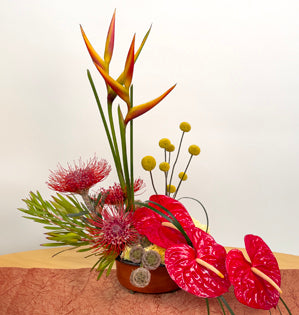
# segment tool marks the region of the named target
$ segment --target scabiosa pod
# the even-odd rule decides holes
[[[131,248],[129,254],[129,260],[135,263],[140,263],[145,252],[143,247],[141,246],[135,246]]]
[[[147,269],[149,270],[153,270],[157,269],[160,265],[161,261],[161,257],[158,252],[157,252],[153,250],[147,250],[149,251],[145,251],[142,257],[142,266]]]
[[[150,283],[151,277],[150,271],[145,268],[141,267],[132,271],[132,272],[130,276],[130,281],[133,286],[138,287],[142,288],[145,287]]]

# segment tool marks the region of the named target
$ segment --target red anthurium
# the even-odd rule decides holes
[[[165,264],[171,278],[176,282],[179,287],[188,292],[197,296],[208,298],[217,297],[228,291],[230,284],[225,267],[226,252],[224,247],[216,243],[212,236],[198,228],[194,227],[189,230],[188,234],[193,244],[194,248],[186,244],[180,244],[167,248],[165,255]]]
[[[281,277],[277,261],[271,250],[259,236],[251,235],[246,235],[244,239],[245,241],[245,247],[251,262],[248,262],[241,251],[236,249],[230,251],[227,256],[226,265],[230,280],[234,288],[235,295],[239,302],[253,308],[268,310],[276,306],[279,300],[279,296]]]
[[[152,210],[145,207],[141,207],[143,208],[136,209],[134,213],[134,225],[137,230],[140,234],[144,235],[153,243],[161,247],[166,248],[176,244],[187,243],[182,233],[173,227],[164,226],[170,222]],[[188,229],[195,226],[189,214],[185,208],[181,203],[174,199],[170,197],[163,195],[154,195],[150,197],[150,201],[158,203],[168,209],[180,223],[184,229]],[[153,203],[149,203],[149,205],[154,207],[168,216],[170,216],[165,211]]]

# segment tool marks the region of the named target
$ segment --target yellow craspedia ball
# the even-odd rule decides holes
[[[191,155],[199,155],[199,154],[201,150],[200,149],[197,145],[190,145],[188,150]]]
[[[186,173],[182,172],[179,173],[179,178],[183,181],[187,180],[188,177]]]
[[[163,162],[159,164],[159,167],[161,171],[165,172],[169,171],[170,167],[169,163],[165,162]]]
[[[165,148],[167,150],[165,151],[172,152],[175,150],[175,146],[172,144],[169,145],[169,146]]]
[[[173,185],[167,185],[167,192],[174,193],[176,191],[176,187]]]
[[[159,146],[164,149],[165,149],[171,145],[171,143],[169,139],[167,138],[162,138],[159,142]]]
[[[182,122],[179,127],[180,127],[180,129],[184,132],[189,132],[191,129],[191,125],[187,122]]]
[[[150,156],[147,156],[143,157],[143,158],[141,162],[143,169],[147,170],[145,171],[150,171],[154,169],[156,165],[156,161],[154,157]]]

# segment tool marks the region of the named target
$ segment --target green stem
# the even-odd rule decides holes
[[[224,315],[226,315],[223,305],[219,297],[217,297],[218,302],[222,310],[223,314]]]
[[[172,169],[170,180],[169,182],[169,186],[171,186],[171,184],[172,180],[175,167],[175,166],[177,162],[181,147],[184,135],[184,132],[183,132],[181,137],[178,149],[177,155],[174,163]]]
[[[134,152],[133,147],[134,149],[133,134],[133,120],[131,120],[130,123],[130,163],[131,181],[131,187],[130,185],[131,191],[131,197],[133,209],[133,211],[135,207],[134,200],[134,161]],[[133,84],[130,89],[130,101],[132,107],[133,105]]]
[[[180,187],[181,184],[183,180],[181,179],[183,179],[190,164],[191,160],[193,156],[194,155],[191,155],[186,167],[184,171],[184,173],[182,177],[183,178],[181,178],[175,193],[173,197],[174,198],[176,198],[176,196]]]
[[[125,185],[124,184],[123,176],[121,171],[121,167],[119,167],[119,162],[118,164],[119,158],[117,158],[113,144],[113,143],[110,132],[109,131],[108,125],[106,121],[105,115],[102,108],[94,83],[90,73],[88,69],[87,71],[87,75],[94,94],[95,98],[101,117],[104,127],[109,144],[110,148],[113,158],[116,168],[119,180],[121,185]]]
[[[205,300],[206,300],[207,314],[210,315],[209,301],[207,297]]]
[[[110,126],[111,133],[114,146],[115,153],[116,159],[115,165],[119,175],[121,175],[117,177],[121,177],[120,182],[121,187],[124,191],[125,189],[125,185],[123,173],[118,146],[115,130],[115,128],[113,118],[112,108],[112,104],[108,99],[108,114]]]
[[[231,309],[229,305],[223,296],[221,296],[218,298],[222,300],[222,301],[225,305],[229,311],[231,315],[235,315],[235,314],[232,309]]]
[[[293,315],[292,314],[288,307],[284,301],[281,297],[281,295],[279,298],[288,312],[289,315]]]
[[[120,108],[119,106],[118,108],[119,124],[121,141],[122,149],[123,163],[125,178],[126,187],[127,199],[128,204],[127,205],[129,210],[132,204],[131,193],[131,183],[130,179],[128,163],[127,154],[126,135],[126,129]]]

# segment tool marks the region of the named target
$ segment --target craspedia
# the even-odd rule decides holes
[[[173,152],[175,150],[175,146],[172,144],[171,144],[164,149],[168,152]]]
[[[159,142],[159,146],[164,149],[168,149],[166,148],[169,147],[171,144],[170,140],[166,138],[162,138]]]
[[[145,251],[144,255],[142,257],[142,264],[145,268],[149,270],[153,270],[157,269],[160,265],[161,261],[161,256],[156,251],[152,250],[147,250],[149,251]]]
[[[164,172],[168,172],[170,168],[170,167],[169,163],[165,162],[163,162],[159,164],[159,169]]]
[[[131,275],[130,276],[130,281],[133,286],[138,287],[142,288],[147,286],[150,282],[151,276],[150,271],[145,268],[141,267],[132,271]]]
[[[191,129],[191,125],[187,122],[182,122],[179,127],[180,127],[180,129],[184,132],[189,132]]]
[[[156,165],[156,161],[154,157],[150,156],[147,156],[143,157],[141,162],[143,169],[147,170],[145,171],[150,171],[154,169]]]
[[[174,193],[176,191],[176,187],[173,185],[167,185],[167,192]]]
[[[201,151],[199,147],[196,145],[190,145],[188,150],[191,155],[199,155],[200,151]]]
[[[179,178],[183,181],[187,180],[188,177],[186,173],[184,172],[180,172],[178,176],[179,176]]]

